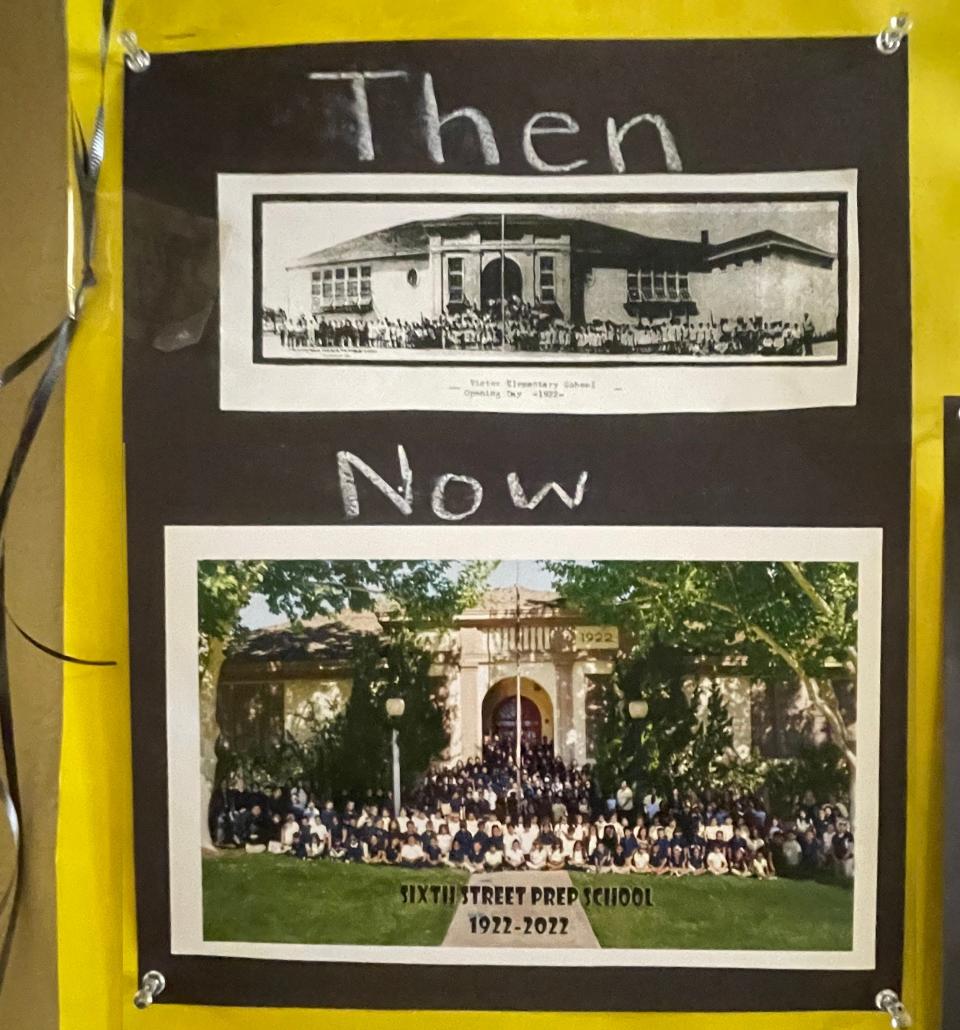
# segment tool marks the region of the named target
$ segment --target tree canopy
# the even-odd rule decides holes
[[[856,564],[839,562],[751,561],[609,561],[590,563],[555,561],[546,563],[562,596],[591,619],[618,625],[630,635],[635,651],[643,655],[657,643],[680,648],[689,655],[743,655],[751,678],[794,678],[829,726],[834,741],[841,747],[852,771],[856,763],[855,742],[830,681],[840,667],[848,676],[856,676],[858,585]]]

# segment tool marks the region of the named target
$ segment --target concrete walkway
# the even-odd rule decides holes
[[[445,947],[540,948],[598,948],[599,944],[579,899],[571,904],[558,902],[569,900],[573,885],[567,872],[504,872],[471,874],[467,887],[470,894],[467,901],[458,904],[443,943]]]

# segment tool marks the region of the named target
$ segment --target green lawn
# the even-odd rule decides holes
[[[203,860],[204,932],[205,940],[324,944],[401,945],[441,945],[455,908],[429,904],[403,905],[400,900],[400,883],[465,883],[468,874],[444,868],[428,871],[297,861],[287,856],[228,853]]]
[[[645,948],[760,950],[849,950],[852,946],[853,885],[826,884],[807,880],[745,880],[732,877],[673,878],[594,876],[574,873],[571,877],[578,889],[599,886],[650,885],[653,905],[647,908],[586,906],[585,910],[602,947]]]
[[[431,904],[404,905],[400,898],[400,883],[456,884],[466,882],[467,874],[449,869],[415,870],[297,861],[289,857],[231,852],[203,859],[204,931],[205,940],[320,944],[441,945],[455,907]],[[852,944],[853,886],[783,879],[763,881],[708,877],[675,879],[647,877],[592,876],[574,873],[570,875],[577,888],[650,886],[652,907],[584,907],[598,940],[602,947],[639,948],[764,950],[849,950]]]

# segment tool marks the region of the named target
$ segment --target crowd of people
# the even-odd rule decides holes
[[[318,802],[300,786],[223,790],[212,821],[217,846],[289,855],[301,860],[325,860],[415,868],[445,866],[478,873],[505,870],[561,870],[663,876],[730,875],[760,879],[782,876],[814,876],[829,872],[844,880],[853,878],[853,836],[848,812],[842,803],[817,801],[809,792],[788,821],[769,814],[759,797],[712,791],[639,796],[623,781],[612,797],[603,797],[592,780],[590,767],[564,762],[548,743],[523,743],[519,782],[512,742],[495,736],[485,740],[482,757],[431,771],[395,815],[386,798],[369,793],[362,801]]]
[[[813,355],[813,345],[818,335],[810,315],[805,313],[800,321],[762,319],[759,315],[705,320],[677,316],[654,319],[643,317],[631,322],[595,321],[580,324],[563,318],[556,308],[545,309],[513,298],[502,313],[500,302],[491,302],[484,310],[471,306],[435,318],[405,319],[335,317],[324,314],[289,316],[281,310],[266,317],[264,329],[277,335],[283,348],[311,350],[428,349],[595,354],[732,355],[786,356]]]

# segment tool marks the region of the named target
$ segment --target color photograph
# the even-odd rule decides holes
[[[200,714],[195,854],[201,860],[203,941],[434,949],[499,951],[736,952],[850,953],[854,946],[854,908],[861,877],[872,877],[871,858],[862,867],[858,775],[864,682],[861,664],[861,569],[858,560],[777,559],[385,558],[205,559],[193,564],[200,643],[194,666]]]

